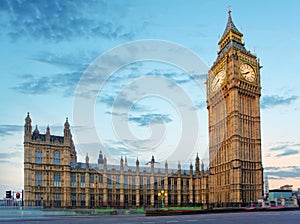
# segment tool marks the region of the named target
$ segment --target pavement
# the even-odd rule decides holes
[[[300,224],[300,210],[295,210],[293,211],[284,211],[266,212],[256,211],[252,212],[246,211],[238,213],[213,213],[205,214],[187,215],[165,216],[150,216],[150,217],[139,215],[112,215],[96,216],[98,215],[90,216],[34,216],[12,217],[5,217],[7,218],[0,217],[0,223],[10,223],[47,223],[62,224],[66,223],[79,224],[89,224],[93,223],[110,224],[112,223],[117,224],[149,224],[172,223],[178,224],[185,223],[218,224],[252,224],[256,223],[263,224],[280,224],[284,223],[293,224]]]
[[[5,217],[9,218],[10,217],[33,217],[54,216],[101,216],[122,215],[143,215],[144,217],[144,213],[143,211],[133,210],[132,209],[128,210],[122,209],[123,210],[105,211],[94,209],[73,209],[59,210],[34,208],[29,208],[13,207],[11,208],[0,208],[0,219]]]

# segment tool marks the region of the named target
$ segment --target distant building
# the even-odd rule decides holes
[[[267,199],[269,195],[269,185],[268,176],[266,175],[264,179],[264,195],[265,199]]]
[[[292,190],[287,190],[275,189],[271,189],[273,190],[269,190],[269,200],[272,202],[278,200],[284,199],[287,200],[292,200]]]
[[[293,185],[289,185],[287,184],[288,185],[284,185],[279,188],[282,190],[292,190]]]

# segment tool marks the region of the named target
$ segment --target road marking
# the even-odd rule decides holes
[[[179,221],[175,220],[171,220],[173,221],[165,221],[168,223],[177,223]]]
[[[199,220],[185,220],[188,222],[197,222]]]

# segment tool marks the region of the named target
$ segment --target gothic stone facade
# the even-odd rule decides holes
[[[67,119],[64,125],[64,137],[50,135],[50,127],[47,127],[46,134],[40,134],[37,127],[32,133],[31,119],[28,113],[25,120],[24,153],[24,175],[25,205],[42,205],[46,207],[117,207],[122,208],[151,207],[159,206],[161,202],[158,193],[163,189],[167,194],[163,201],[166,206],[182,206],[192,204],[206,204],[208,195],[206,189],[208,178],[208,173],[204,171],[204,164],[202,163],[200,168],[200,160],[197,154],[194,171],[192,163],[189,170],[182,170],[180,164],[178,164],[178,169],[169,169],[166,161],[164,169],[155,168],[154,156],[147,166],[140,166],[137,158],[135,166],[129,166],[125,156],[125,161],[121,157],[119,165],[112,165],[108,164],[106,157],[100,152],[97,165],[90,163],[87,154],[85,163],[77,162],[76,153],[73,142],[69,124]]]
[[[243,36],[235,26],[232,21],[230,12],[229,10],[228,22],[224,33],[219,42],[219,48],[218,57],[209,72],[207,79],[207,105],[209,116],[209,158],[210,162],[209,193],[209,199],[212,204],[228,204],[228,202],[243,203],[248,203],[252,201],[257,201],[258,197],[263,195],[263,171],[261,157],[260,100],[261,91],[260,78],[260,66],[257,57],[246,50],[242,38]]]
[[[207,206],[226,206],[239,205],[253,202],[263,195],[263,171],[261,159],[260,106],[260,66],[257,57],[246,50],[242,39],[242,35],[232,22],[231,15],[229,10],[228,22],[224,33],[219,42],[219,48],[218,57],[209,72],[207,79],[207,106],[209,117],[209,170],[205,171],[197,154],[194,170],[192,163],[189,170],[182,170],[179,163],[177,169],[169,169],[166,161],[164,170],[155,167],[154,158],[150,161],[150,166],[140,166],[138,159],[135,166],[129,166],[126,159],[121,158],[119,165],[110,165],[100,152],[97,164],[91,164],[87,155],[85,164],[78,162],[68,120],[66,120],[64,127],[64,136],[55,136],[50,134],[50,130],[48,126],[45,134],[40,134],[37,128],[32,132],[31,120],[29,113],[25,119],[24,148],[24,197],[26,205],[42,205],[48,207],[101,207],[105,206],[122,207],[156,207],[160,201],[157,194],[163,189],[167,194],[164,200],[166,206],[179,206],[192,204]]]

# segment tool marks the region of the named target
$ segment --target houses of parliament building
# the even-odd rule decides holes
[[[194,164],[190,164],[189,170],[183,170],[178,162],[178,169],[170,169],[166,160],[163,168],[156,168],[154,156],[148,166],[140,165],[138,158],[134,165],[128,163],[126,158],[121,157],[119,165],[112,165],[100,151],[97,164],[91,163],[87,154],[85,162],[78,162],[68,119],[65,121],[63,136],[51,135],[49,126],[45,134],[41,134],[37,127],[33,131],[29,112],[25,119],[24,134],[24,199],[25,205],[42,205],[46,207],[62,207],[67,208],[86,207],[117,207],[121,208],[156,207],[162,198],[158,193],[164,191],[163,198],[165,206],[201,205],[205,207],[222,207],[246,205],[256,201],[263,195],[263,170],[261,156],[260,100],[261,91],[260,78],[260,66],[258,58],[244,47],[243,34],[234,26],[229,9],[227,26],[218,44],[219,48],[217,58],[210,69],[206,80],[209,133],[209,168],[205,170],[203,163],[197,155]]]

